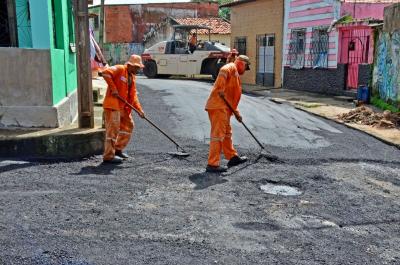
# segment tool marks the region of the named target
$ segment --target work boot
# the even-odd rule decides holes
[[[121,158],[126,159],[131,157],[126,153],[122,152],[122,150],[116,150],[115,153],[115,155]]]
[[[227,167],[223,166],[215,166],[207,165],[206,170],[206,172],[213,173],[220,173],[225,172],[227,171]]]
[[[123,159],[121,157],[115,156],[113,159],[109,160],[103,160],[103,163],[118,164],[122,163]]]
[[[240,164],[244,163],[249,159],[245,156],[240,156],[242,157],[236,156],[235,156],[231,158],[228,163],[227,166],[230,167],[236,166]]]

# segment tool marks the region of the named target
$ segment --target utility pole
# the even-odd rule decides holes
[[[104,10],[105,12],[104,8],[105,0],[101,0],[100,13],[99,33],[99,45],[102,52],[104,51]]]
[[[78,65],[77,69],[78,89],[78,120],[79,128],[94,128],[94,122],[93,99],[90,59],[90,37],[89,32],[88,9],[88,0],[74,0],[75,28],[76,39],[77,61]]]

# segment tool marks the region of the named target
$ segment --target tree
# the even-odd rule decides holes
[[[219,9],[219,17],[229,20],[230,20],[230,12],[231,12],[230,8],[224,7]],[[226,4],[234,1],[232,0],[218,0],[218,4],[221,5]]]
[[[219,11],[219,17],[223,18],[224,19],[230,20],[230,8],[220,8]],[[218,0],[218,4],[221,5],[229,3],[234,1],[236,0]],[[215,2],[212,0],[191,0],[191,2]]]

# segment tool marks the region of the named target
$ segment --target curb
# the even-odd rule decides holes
[[[400,144],[397,144],[380,137],[363,130],[353,127],[349,124],[333,119],[327,117],[319,114],[308,111],[306,109],[299,107],[287,100],[282,98],[276,97],[274,98],[282,100],[282,103],[285,102],[290,105],[294,107],[294,108],[315,116],[322,118],[326,120],[332,121],[338,124],[340,124],[346,126],[346,127],[373,137],[374,138],[384,143],[397,148],[400,149]],[[243,90],[243,92],[249,94],[257,96],[265,96],[260,93],[256,93],[259,91],[253,91]]]
[[[374,138],[384,143],[397,148],[400,149],[400,145],[387,140],[379,137],[366,131],[353,127],[349,124],[333,119],[329,118],[325,116],[321,115],[311,112],[307,111],[307,110],[300,107],[298,107],[288,102],[289,103],[296,109],[300,110],[309,114],[322,118],[326,120],[332,121],[338,124],[340,124],[346,126],[346,127],[373,137]]]
[[[74,159],[80,159],[103,153],[105,129],[91,129],[89,130],[78,130],[75,132],[69,132],[33,137],[8,139],[0,140],[0,157],[12,157],[36,159],[63,159],[67,160]]]

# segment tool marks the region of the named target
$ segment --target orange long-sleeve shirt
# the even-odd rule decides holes
[[[214,86],[209,97],[205,107],[206,110],[219,109],[230,109],[219,95],[219,92],[224,92],[225,98],[228,101],[235,111],[239,114],[238,106],[241,96],[242,92],[241,83],[237,69],[235,63],[230,63],[225,65],[220,69],[219,74],[214,84]]]
[[[136,84],[136,76],[131,74],[131,86],[128,85],[128,71],[126,65],[116,65],[105,69],[102,71],[102,75],[108,85],[107,91],[103,103],[103,108],[107,109],[120,110],[127,108],[126,104],[117,98],[111,95],[113,91],[118,91],[118,94],[137,109],[142,112],[142,108],[137,95]]]

